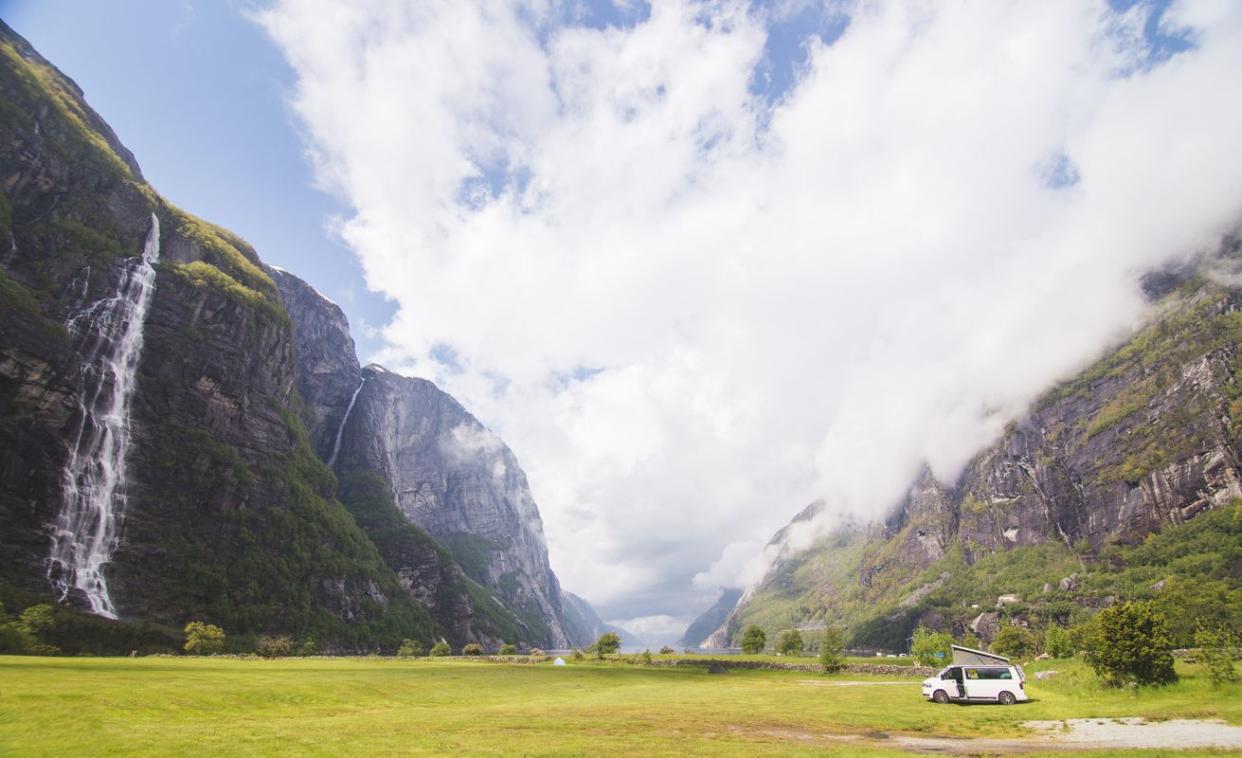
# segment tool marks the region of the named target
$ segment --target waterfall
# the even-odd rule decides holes
[[[115,293],[83,308],[69,318],[67,326],[83,359],[83,378],[77,399],[79,421],[62,477],[64,494],[62,509],[55,523],[48,574],[62,601],[75,589],[83,593],[93,613],[110,618],[117,617],[103,571],[119,541],[118,529],[126,504],[126,457],[130,442],[130,414],[143,338],[144,321],[154,292],[160,241],[159,219],[153,214],[141,256],[125,260]]]
[[[365,384],[366,378],[364,377],[353,393],[341,421],[336,434],[331,454],[327,463],[328,467],[333,467],[340,450],[344,429],[359,394]]]

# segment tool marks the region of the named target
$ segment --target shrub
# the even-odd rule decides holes
[[[742,638],[741,645],[742,651],[747,654],[757,654],[762,652],[766,645],[766,633],[762,628],[757,625],[752,625],[745,630]]]
[[[912,643],[912,653],[922,666],[936,667],[944,665],[950,657],[952,640],[948,634],[932,632],[924,627],[918,627],[914,633]]]
[[[844,664],[843,647],[843,635],[840,629],[833,627],[827,627],[820,645],[819,662],[824,668],[825,674],[840,670]]]
[[[516,655],[518,651],[516,645],[508,643],[504,643],[498,650],[499,655],[509,656]]]
[[[317,655],[319,651],[318,644],[314,637],[309,637],[301,643],[297,650],[297,656],[308,657]]]
[[[186,653],[193,655],[207,655],[220,653],[224,650],[225,642],[225,633],[220,627],[198,621],[194,621],[187,624],[184,629],[185,637],[184,649]]]
[[[546,653],[542,649],[536,648],[531,648],[529,655],[532,658],[536,658],[541,659],[546,657]]]
[[[28,608],[20,614],[19,623],[23,630],[31,636],[38,638],[53,628],[55,624],[52,606],[46,604],[38,604]]]
[[[777,648],[780,653],[784,655],[795,655],[802,652],[804,645],[801,634],[797,630],[792,629],[783,631],[779,639]]]
[[[440,641],[434,644],[430,650],[429,655],[433,657],[443,657],[451,655],[451,649],[447,642],[442,638]]]
[[[1176,680],[1171,641],[1163,615],[1154,610],[1151,603],[1130,601],[1101,611],[1094,620],[1086,660],[1100,677],[1111,684],[1158,685],[1170,683]]]
[[[1073,656],[1074,650],[1070,633],[1067,629],[1059,626],[1051,626],[1046,630],[1045,639],[1045,651],[1054,658],[1069,658]]]
[[[418,641],[408,638],[403,640],[397,651],[397,656],[406,658],[413,657],[420,657],[425,654],[421,645]]]
[[[619,635],[614,632],[608,632],[601,635],[595,644],[597,652],[599,656],[614,654],[619,650],[621,643]]]
[[[1000,655],[1016,659],[1029,658],[1039,653],[1039,639],[1035,634],[1022,627],[1010,625],[1000,629],[991,647],[991,651]]]
[[[1238,677],[1234,665],[1234,659],[1238,641],[1231,632],[1225,629],[1215,630],[1200,629],[1195,635],[1195,643],[1198,648],[1197,660],[1207,671],[1214,687],[1237,681]]]
[[[294,647],[293,641],[289,636],[283,635],[278,636],[260,636],[256,642],[256,652],[261,656],[267,658],[286,657],[292,654]]]
[[[675,654],[675,650],[667,645],[660,648],[659,654],[664,655],[670,655]]]
[[[481,646],[477,643],[468,643],[463,647],[461,652],[463,656],[479,656],[483,653]]]
[[[642,662],[647,665],[650,665],[652,662],[652,655],[651,651],[647,648],[641,655]]]
[[[583,651],[579,649],[574,649],[571,654],[571,658],[575,661],[582,661],[585,657]]]

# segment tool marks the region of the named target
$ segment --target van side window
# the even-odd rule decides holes
[[[954,680],[956,673],[957,669],[949,668],[943,673],[942,680]]]
[[[979,679],[979,670],[972,668],[968,668],[966,671],[966,677],[972,680]]]

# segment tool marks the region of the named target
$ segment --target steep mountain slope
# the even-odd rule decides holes
[[[740,590],[729,588],[723,588],[717,600],[712,606],[698,617],[686,630],[677,644],[684,647],[704,647],[712,634],[724,624],[735,607],[742,594]]]
[[[297,355],[297,385],[305,402],[305,416],[321,458],[333,465],[340,481],[340,498],[375,543],[400,580],[453,636],[492,643],[508,641],[553,647],[584,643],[564,628],[561,606],[549,600],[560,595],[559,584],[549,568],[539,515],[512,453],[449,397],[424,380],[400,378],[378,367],[359,368],[347,321],[341,309],[289,272],[271,271],[293,321]],[[399,507],[401,491],[421,490],[418,510]],[[473,447],[462,440],[481,442]]]
[[[584,647],[595,642],[604,633],[614,633],[619,636],[623,650],[635,650],[646,647],[647,643],[641,638],[620,627],[605,623],[590,604],[584,599],[570,592],[562,592],[562,603],[567,631],[576,640],[575,644]]]
[[[239,646],[258,633],[284,633],[337,650],[392,649],[404,638],[565,645],[559,585],[548,564],[539,516],[513,455],[448,397],[425,382],[382,378],[351,418],[363,377],[344,315],[312,289],[288,273],[265,268],[246,242],[167,203],[144,181],[135,161],[74,85],[10,29],[0,24],[0,365],[0,597],[10,611],[48,600],[62,603],[59,618],[102,643],[93,646],[62,634],[76,649],[111,650],[106,644],[173,645],[179,627],[192,618],[221,624]],[[434,488],[440,480],[451,484],[436,495],[444,514],[413,519],[399,508],[406,487]],[[489,441],[486,450],[441,447],[458,432]],[[392,417],[432,431],[427,438],[389,427]],[[357,426],[355,450],[340,450],[346,418]],[[426,526],[454,550],[456,558],[421,527]]]
[[[580,643],[565,629],[559,582],[550,568],[540,515],[518,462],[504,443],[465,411],[457,402],[426,380],[403,377],[374,365],[363,368],[363,380],[352,411],[342,426],[340,450],[335,465],[343,480],[366,473],[384,482],[394,504],[408,522],[422,528],[446,548],[469,577],[494,592],[524,623],[538,645],[560,648]]]
[[[1126,583],[1113,562],[1154,533],[1177,527],[1208,512],[1227,510],[1242,496],[1239,454],[1242,430],[1242,308],[1242,291],[1199,276],[1162,279],[1156,312],[1149,326],[1075,379],[1051,390],[992,447],[982,452],[950,486],[924,472],[886,524],[843,525],[805,551],[785,551],[758,586],[744,596],[719,631],[718,639],[728,639],[753,622],[775,630],[818,618],[847,627],[855,644],[899,649],[918,623],[962,633],[971,628],[987,640],[1003,618],[1074,619],[1116,596],[1158,594],[1160,590]],[[1167,575],[1184,583],[1219,581],[1224,613],[1242,613],[1242,574],[1237,567],[1198,573],[1182,564]],[[1230,243],[1211,267],[1236,266],[1237,246]],[[1020,597],[994,611],[1001,593]],[[1228,533],[1227,517],[1214,527],[1216,536]],[[814,507],[794,522],[815,516]]]

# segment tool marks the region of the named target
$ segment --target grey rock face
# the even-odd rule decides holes
[[[723,625],[736,605],[741,595],[740,589],[723,588],[720,595],[711,607],[692,622],[683,634],[678,644],[687,647],[693,647],[706,646],[706,640],[718,629]]]
[[[361,373],[347,319],[339,307],[298,277],[279,269],[269,268],[269,273],[279,289],[281,299],[293,322],[296,354],[298,363],[296,385],[307,410],[307,426],[311,434],[312,446],[321,459],[327,461],[331,459],[337,434],[354,393],[361,383]]]
[[[293,324],[297,361],[297,386],[306,408],[308,425],[317,454],[336,469],[347,507],[361,498],[373,498],[376,477],[407,522],[424,530],[452,554],[447,564],[430,540],[381,545],[386,559],[410,591],[460,640],[487,642],[494,640],[477,621],[479,610],[461,585],[461,572],[496,593],[537,644],[547,647],[586,644],[595,637],[583,638],[565,619],[560,585],[549,566],[541,519],[520,466],[505,444],[429,381],[398,376],[378,366],[359,368],[347,320],[339,308],[291,273],[271,271]],[[355,512],[361,523],[368,517]]]
[[[504,602],[534,627],[546,627],[545,645],[562,648],[576,641],[563,624],[560,585],[549,565],[541,518],[516,457],[500,439],[429,381],[399,376],[375,365],[363,369],[364,384],[344,428],[338,467],[379,471],[389,484],[394,502],[409,522],[423,528],[448,549],[470,578],[497,592]]]

